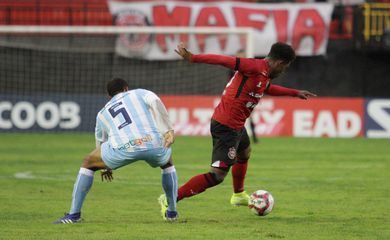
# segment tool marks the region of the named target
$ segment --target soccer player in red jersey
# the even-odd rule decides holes
[[[213,141],[212,161],[210,171],[193,177],[178,189],[178,201],[195,195],[203,192],[207,189],[220,184],[224,179],[232,166],[233,187],[234,191],[230,201],[234,205],[247,205],[249,197],[244,190],[244,182],[251,150],[249,138],[244,125],[246,120],[250,115],[252,111],[264,94],[275,96],[290,96],[305,99],[316,95],[308,91],[292,89],[272,84],[271,81],[282,73],[291,63],[295,58],[295,51],[287,44],[278,42],[272,45],[271,49],[267,57],[263,59],[240,58],[230,56],[210,54],[193,54],[184,47],[182,42],[175,51],[184,59],[192,63],[204,63],[220,65],[224,66],[235,71],[235,73],[223,92],[220,103],[215,109],[214,113],[211,120],[211,133]]]

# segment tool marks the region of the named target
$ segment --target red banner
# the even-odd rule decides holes
[[[364,100],[361,98],[314,98],[306,101],[295,98],[277,98],[265,97],[257,108],[253,112],[251,117],[255,125],[256,134],[260,136],[285,136],[308,137],[357,137],[363,135],[364,124],[363,120],[364,112]],[[215,96],[163,96],[162,100],[166,104],[171,120],[174,124],[174,129],[178,135],[197,135],[202,136],[209,135],[209,123],[215,107],[219,102],[219,97]]]

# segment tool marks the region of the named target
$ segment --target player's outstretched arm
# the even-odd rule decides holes
[[[239,71],[245,74],[251,74],[258,73],[262,71],[259,66],[258,59],[246,58],[241,58],[230,56],[214,54],[193,54],[185,48],[184,43],[180,43],[174,51],[184,59],[190,62],[199,63],[205,63],[209,64],[220,65],[235,71]]]
[[[270,84],[266,91],[267,94],[273,96],[287,96],[298,97],[305,100],[311,97],[315,97],[317,95],[306,90],[299,90],[285,87],[273,84]]]
[[[240,65],[236,57],[214,54],[193,54],[185,48],[184,43],[180,43],[174,51],[184,59],[190,62],[199,63],[205,63],[209,64],[220,65],[236,71]]]

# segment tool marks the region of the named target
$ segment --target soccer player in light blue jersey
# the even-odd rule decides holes
[[[74,223],[81,221],[81,209],[86,196],[92,185],[95,171],[101,170],[101,178],[110,181],[114,178],[111,171],[140,160],[144,160],[152,167],[160,167],[162,170],[162,184],[169,207],[162,212],[163,218],[168,221],[173,221],[177,219],[176,201],[177,195],[177,175],[172,160],[170,147],[174,141],[174,132],[165,107],[158,96],[152,92],[144,89],[128,90],[128,84],[124,79],[116,78],[108,82],[107,87],[107,92],[110,98],[109,102],[97,113],[95,134],[96,140],[96,149],[92,151],[89,155],[85,157],[74,185],[70,212],[53,223],[59,224]]]

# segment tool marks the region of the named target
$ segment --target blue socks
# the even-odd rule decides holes
[[[162,184],[168,203],[168,211],[176,211],[176,206],[177,194],[178,188],[176,171],[174,166],[173,166],[163,169],[162,170]]]
[[[72,201],[71,208],[69,214],[72,214],[81,212],[81,210],[84,200],[92,185],[93,181],[94,171],[84,168],[80,168],[80,170],[75,183],[74,186],[72,197]]]
[[[81,209],[86,196],[90,189],[93,183],[94,171],[84,168],[80,168],[80,170],[75,183],[72,196],[72,201],[71,208],[69,214],[72,214],[81,212]],[[174,166],[172,166],[162,170],[162,184],[168,203],[168,211],[176,211],[176,204],[178,187],[176,171]]]

